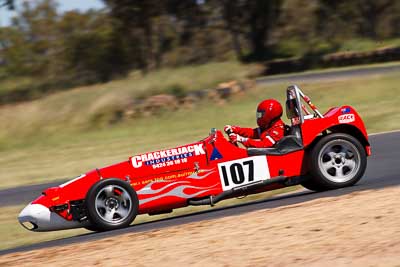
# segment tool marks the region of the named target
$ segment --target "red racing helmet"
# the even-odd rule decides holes
[[[278,119],[282,116],[283,110],[282,106],[281,105],[277,100],[273,99],[267,99],[261,102],[260,102],[257,108],[256,116],[257,120],[257,123],[259,127],[265,129],[269,127],[271,123],[272,122]]]

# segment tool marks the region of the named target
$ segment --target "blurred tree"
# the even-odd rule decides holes
[[[129,43],[133,44],[137,48],[132,51],[133,58],[131,67],[141,69],[145,72],[148,70],[161,67],[165,60],[167,64],[178,65],[183,64],[204,62],[214,56],[213,47],[215,44],[214,33],[209,26],[211,11],[206,4],[201,4],[196,0],[192,0],[180,1],[176,0],[156,1],[155,0],[145,1],[125,0],[127,1],[104,0],[110,10],[110,13],[114,21],[114,28],[115,32]]]
[[[308,1],[308,4],[303,6],[303,0],[285,0],[282,5],[281,15],[279,18],[279,23],[277,26],[279,29],[276,34],[278,34],[279,38],[288,38],[293,37],[301,39],[303,41],[307,41],[307,39],[314,38],[315,36],[317,22],[316,13],[318,6],[318,0],[312,0]]]
[[[333,45],[337,47],[339,46],[343,39],[347,39],[354,35],[357,30],[357,24],[354,22],[357,17],[357,11],[355,5],[355,1],[339,0],[334,1],[328,0],[319,0],[317,11],[316,30],[318,35]]]
[[[271,34],[277,22],[278,18],[280,14],[282,2],[281,0],[249,0],[245,7],[248,11],[248,18],[247,20],[250,27],[250,39],[252,46],[252,52],[250,57],[256,59],[260,59],[269,58],[270,54],[266,47],[270,40]]]
[[[63,75],[67,81],[71,77],[75,77],[75,82],[81,84],[107,81],[116,75],[120,75],[125,73],[118,64],[122,62],[127,53],[123,52],[124,43],[117,41],[113,32],[111,22],[108,15],[92,11],[82,14],[75,11],[71,11],[64,14],[58,22],[58,27],[59,35],[62,36],[60,45],[59,76]]]
[[[10,27],[4,27],[0,29],[0,56],[4,70],[8,75],[12,74],[13,76],[30,74],[31,70],[26,62],[26,58],[30,58],[30,50],[25,46],[26,42],[25,37],[22,32]]]
[[[377,39],[381,32],[379,28],[380,24],[380,21],[384,20],[387,17],[391,15],[391,12],[396,11],[395,8],[399,1],[393,0],[356,0],[356,6],[357,10],[359,10],[361,18],[359,25],[359,29],[358,33],[363,36],[368,37],[373,39]],[[391,25],[385,25],[390,26]]]
[[[14,0],[0,0],[0,8],[4,6],[11,10],[14,10],[15,8],[14,4]]]
[[[361,37],[373,39],[378,39],[384,37],[392,37],[399,33],[396,22],[400,16],[400,2],[395,0],[356,0],[352,1],[340,0],[333,1],[327,0],[319,0],[318,19],[317,28],[319,33],[327,39],[331,40],[338,39],[339,41],[348,38]]]
[[[82,12],[72,11],[61,14],[57,13],[56,0],[23,1],[17,9],[17,15],[9,26],[0,28],[0,76],[15,75],[25,75],[34,77],[47,88],[59,88],[106,81],[138,69],[145,73],[150,70],[163,67],[170,67],[230,59],[235,56],[242,61],[260,61],[272,59],[276,57],[308,56],[308,60],[316,55],[343,49],[343,41],[365,39],[373,45],[376,40],[400,36],[400,1],[392,0],[309,0],[306,5],[302,0],[168,0],[163,1],[149,0],[103,0],[106,6],[103,10]],[[0,0],[0,7],[14,8],[14,0]]]
[[[33,75],[42,74],[47,71],[54,52],[53,48],[57,38],[55,29],[57,16],[55,2],[51,0],[44,0],[34,7],[28,2],[24,2],[22,8],[18,16],[13,18],[9,31],[14,33],[7,36],[3,36],[3,40],[4,48],[3,55],[6,61],[10,63],[11,68],[18,73],[32,74]],[[18,51],[18,59],[16,56],[16,51]]]
[[[280,14],[283,1],[281,0],[225,0],[217,2],[223,5],[223,17],[225,21],[227,29],[231,33],[233,45],[237,55],[237,57],[243,59],[244,57],[240,40],[241,35],[249,43],[250,51],[246,57],[247,59],[254,60],[262,60],[270,58],[272,54],[268,47],[271,42],[271,37],[277,23]]]
[[[176,46],[168,51],[166,58],[168,62],[174,62],[175,65],[195,64],[204,63],[211,60],[222,60],[228,58],[231,49],[229,39],[229,33],[225,30],[221,13],[222,7],[215,1],[202,2],[198,1],[179,1],[173,0],[167,2],[167,15],[170,21],[172,21],[172,25],[175,30]]]
[[[245,31],[244,32],[243,26],[245,22],[245,16],[243,10],[245,2],[238,0],[222,0],[223,8],[223,17],[226,23],[226,29],[230,32],[233,46],[237,58],[241,61],[244,57],[244,53],[242,48],[241,39],[241,35],[243,35]]]
[[[50,82],[52,86],[63,87],[73,86],[79,84],[92,83],[100,81],[106,81],[117,75],[126,74],[128,70],[127,66],[131,62],[129,46],[122,40],[121,36],[113,32],[112,22],[107,13],[99,11],[89,11],[85,13],[74,11],[67,12],[60,16],[57,12],[55,0],[42,0],[33,5],[28,2],[24,2],[16,17],[12,19],[12,25],[2,28],[0,32],[1,59],[5,62],[4,67],[8,73],[15,75],[27,75],[40,76],[42,81]]]
[[[136,63],[138,67],[146,72],[148,69],[153,67],[152,65],[156,60],[153,44],[153,20],[160,15],[164,7],[164,1],[149,0],[145,1],[137,0],[104,0],[105,3],[110,10],[110,14],[114,21],[114,29],[118,35],[125,39],[130,43],[135,46],[135,50],[132,51],[134,60],[133,64]],[[130,67],[135,67],[134,65]]]

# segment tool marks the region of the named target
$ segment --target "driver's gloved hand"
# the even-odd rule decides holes
[[[232,133],[232,126],[230,125],[225,125],[224,128],[224,130],[227,134]]]
[[[248,138],[246,138],[234,133],[230,133],[232,134],[229,134],[229,138],[231,141],[231,142],[235,143],[240,142],[242,143],[247,141]]]
[[[234,133],[237,127],[236,126],[226,125],[224,126],[224,130],[229,136],[229,134]]]

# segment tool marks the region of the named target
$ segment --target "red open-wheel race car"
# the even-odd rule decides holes
[[[138,214],[158,214],[170,212],[174,209],[191,205],[213,205],[224,199],[263,192],[289,186],[300,184],[311,190],[318,191],[341,188],[355,184],[364,174],[367,163],[367,158],[371,153],[366,130],[363,121],[355,110],[351,106],[333,107],[322,115],[318,110],[296,85],[287,87],[286,113],[291,122],[286,135],[271,148],[241,148],[226,140],[221,131],[212,129],[208,137],[198,142],[168,149],[136,155],[121,163],[91,171],[59,186],[47,189],[35,200],[22,210],[18,218],[20,222],[26,229],[34,231],[48,231],[82,227],[95,231],[103,231],[129,226]],[[307,109],[307,104],[312,112]]]

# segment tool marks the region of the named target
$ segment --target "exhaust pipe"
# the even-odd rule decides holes
[[[263,187],[268,185],[277,184],[283,184],[288,185],[284,182],[287,182],[288,178],[289,177],[283,176],[279,176],[274,178],[260,181],[237,187],[231,189],[223,192],[215,196],[210,196],[210,197],[206,199],[196,200],[189,200],[187,204],[195,206],[205,205],[209,205],[213,206],[217,203],[224,199],[228,198],[232,196],[240,194],[244,195],[244,194]]]

